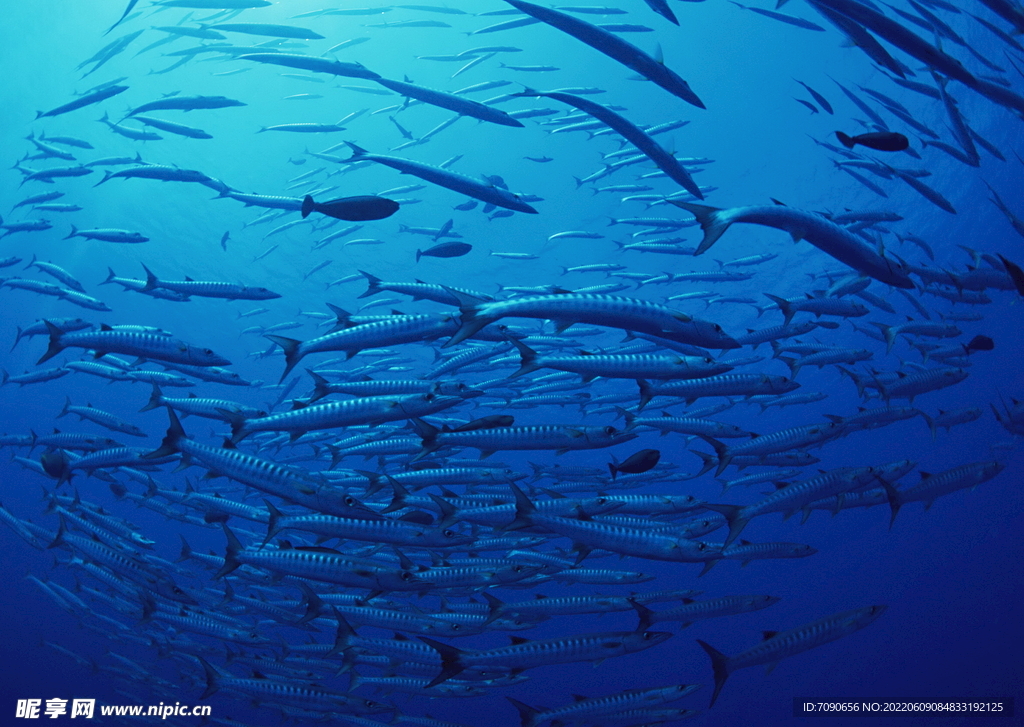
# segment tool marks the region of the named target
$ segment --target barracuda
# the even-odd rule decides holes
[[[210,398],[200,398],[193,394],[186,398],[173,398],[164,396],[157,384],[153,384],[153,391],[147,404],[138,411],[143,412],[163,406],[169,407],[180,412],[184,415],[192,415],[224,421],[229,421],[222,412],[226,411],[246,417],[259,417],[266,416],[266,412],[256,408],[243,405],[229,400]]]
[[[936,498],[963,489],[975,487],[995,477],[1006,467],[1005,463],[993,460],[962,465],[937,474],[921,472],[921,480],[917,485],[901,490],[896,490],[890,483],[890,477],[880,478],[887,495],[891,510],[890,528],[892,526],[900,509],[904,504],[917,501],[924,502],[926,510],[930,508]]]
[[[474,447],[480,450],[482,459],[499,450],[554,450],[559,453],[573,450],[602,448],[612,446],[634,439],[636,435],[618,431],[612,426],[541,425],[500,427],[491,429],[460,432],[443,432],[418,418],[412,420],[422,441],[422,448],[416,460],[442,447]]]
[[[541,355],[517,339],[509,337],[520,353],[521,367],[508,378],[516,378],[543,368],[549,368],[579,374],[585,384],[597,377],[634,379],[639,378],[668,379],[680,380],[705,378],[730,371],[732,367],[725,363],[716,362],[708,357],[703,357],[649,354],[588,354],[576,356],[565,356]]]
[[[65,406],[57,416],[57,420],[69,414],[77,414],[80,422],[89,421],[116,432],[133,436],[146,436],[144,432],[133,424],[111,414],[95,409],[91,403],[83,407],[72,407],[71,396],[65,396]]]
[[[786,231],[797,241],[804,239],[839,261],[867,276],[899,288],[912,289],[914,285],[907,275],[906,267],[873,250],[859,238],[844,228],[821,216],[782,205],[740,207],[723,209],[672,200],[671,203],[693,214],[706,234],[696,253],[701,254],[713,245],[733,223],[744,222],[772,227]]]
[[[194,462],[214,473],[228,477],[260,491],[309,508],[336,516],[375,519],[381,517],[364,507],[341,489],[331,485],[322,476],[294,466],[284,465],[241,452],[232,448],[218,448],[196,442],[188,438],[173,410],[168,408],[170,425],[160,447],[148,456],[153,459],[180,452],[184,466]]]
[[[264,336],[284,350],[286,365],[280,381],[308,354],[343,350],[350,359],[364,349],[433,340],[453,333],[458,327],[453,316],[444,313],[394,316],[378,321],[360,324],[302,342],[298,340],[281,336],[271,335]]]
[[[95,350],[97,359],[109,353],[132,355],[145,359],[152,359],[199,366],[213,366],[226,365],[231,363],[209,349],[201,349],[174,338],[154,334],[115,330],[105,324],[97,331],[65,332],[47,321],[47,328],[50,338],[49,347],[37,363],[41,363],[55,356],[69,346]]]
[[[254,432],[265,431],[288,431],[293,441],[309,431],[367,424],[377,424],[431,414],[464,402],[461,397],[422,395],[388,396],[367,397],[302,406],[293,410],[257,418],[247,418],[237,413],[221,410],[232,426],[232,442],[237,443]]]
[[[738,348],[739,344],[724,332],[718,324],[692,318],[685,314],[648,301],[601,294],[562,293],[551,295],[528,295],[502,301],[489,302],[449,289],[460,300],[461,328],[444,346],[449,347],[468,338],[485,326],[505,317],[519,317],[549,319],[556,321],[559,332],[576,323],[587,323],[641,332],[692,345],[724,349]]]
[[[768,665],[770,671],[781,660],[835,640],[859,630],[870,624],[887,609],[883,604],[835,614],[784,632],[766,631],[761,643],[737,655],[729,657],[702,641],[697,641],[711,658],[715,681],[715,689],[711,698],[711,707],[715,703],[729,675],[740,669],[763,664]]]
[[[365,588],[376,594],[391,591],[421,590],[431,585],[418,574],[386,565],[370,559],[349,557],[329,548],[299,546],[295,547],[288,546],[273,550],[268,549],[252,550],[243,548],[239,540],[225,524],[224,529],[228,542],[223,567],[215,574],[214,579],[223,577],[242,565],[248,565],[281,574],[355,588]]]
[[[617,406],[618,413],[626,419],[626,431],[630,431],[635,427],[641,427],[659,430],[662,436],[670,432],[691,435],[704,435],[716,438],[736,438],[751,437],[752,433],[745,431],[734,425],[695,417],[675,417],[664,411],[661,417],[641,417]]]
[[[761,374],[724,374],[702,379],[674,382],[652,386],[642,379],[637,380],[640,392],[639,411],[656,396],[666,396],[683,398],[689,406],[700,397],[721,396],[749,396],[761,394],[782,394],[798,389],[801,385],[783,376]]]
[[[442,670],[427,686],[443,683],[470,667],[491,667],[513,669],[521,669],[554,664],[586,661],[599,662],[607,658],[641,651],[657,645],[670,638],[671,633],[646,631],[646,625],[642,619],[639,629],[629,632],[611,632],[531,641],[512,636],[513,643],[509,646],[481,651],[465,651],[425,637],[419,639],[438,651],[442,661]]]
[[[561,12],[520,0],[504,0],[510,5],[533,18],[560,30],[624,65],[679,98],[701,109],[705,108],[704,104],[692,90],[687,82],[663,63],[645,53],[635,46],[623,40],[611,32]]]
[[[581,510],[578,519],[551,516],[538,514],[537,509],[521,490],[513,484],[511,487],[516,496],[516,520],[506,528],[535,526],[568,538],[573,541],[577,555],[576,566],[594,549],[598,548],[625,555],[657,560],[680,562],[703,562],[721,557],[720,550],[710,544],[612,524],[593,521]]]
[[[424,526],[398,519],[382,518],[372,520],[349,518],[318,514],[312,515],[283,515],[270,501],[265,501],[269,514],[267,534],[263,542],[264,546],[280,531],[290,529],[313,533],[322,539],[333,538],[427,548],[447,548],[470,545],[476,538],[460,535],[452,529]]]
[[[592,719],[597,723],[605,724],[604,717],[629,710],[652,707],[677,701],[699,689],[701,685],[680,684],[646,689],[630,689],[611,695],[593,698],[580,698],[569,706],[553,709],[540,709],[532,707],[510,697],[506,697],[519,711],[522,727],[537,727],[547,721],[557,724],[564,724]],[[637,724],[646,722],[639,713],[632,720]]]
[[[870,467],[849,468],[845,467],[831,470],[816,477],[782,487],[755,504],[743,507],[730,505],[708,503],[704,506],[726,517],[730,529],[724,545],[728,546],[735,540],[753,517],[775,512],[783,512],[786,518],[814,501],[842,494],[878,480],[878,473]]]

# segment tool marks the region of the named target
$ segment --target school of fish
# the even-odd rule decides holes
[[[0,436],[29,483],[45,488],[44,510],[23,513],[0,505],[0,519],[29,546],[55,554],[59,570],[32,580],[54,604],[115,641],[103,671],[125,688],[170,702],[217,697],[289,719],[360,725],[452,725],[427,716],[433,699],[505,697],[493,724],[635,726],[690,720],[731,695],[726,681],[736,670],[777,662],[865,629],[889,605],[858,602],[806,624],[783,624],[738,654],[698,641],[707,656],[702,680],[581,697],[550,708],[525,703],[516,688],[539,666],[604,662],[681,638],[658,625],[742,616],[775,605],[776,595],[719,593],[707,573],[722,561],[814,558],[814,544],[742,539],[752,519],[874,508],[894,523],[906,504],[931,502],[995,479],[1007,466],[1001,449],[936,473],[912,451],[896,462],[832,457],[830,445],[885,427],[925,426],[934,439],[993,415],[1010,436],[1024,436],[1024,403],[1007,396],[961,408],[955,395],[977,357],[999,355],[979,310],[1024,296],[1024,272],[1013,259],[972,244],[955,251],[914,235],[888,194],[909,187],[936,216],[958,214],[925,162],[941,153],[976,175],[984,156],[1011,165],[1004,152],[972,129],[957,99],[1024,116],[1024,8],[1012,0],[906,0],[897,7],[865,0],[813,0],[772,8],[735,5],[792,34],[827,33],[849,42],[879,68],[875,88],[822,78],[794,80],[794,99],[811,114],[832,116],[835,132],[810,140],[835,168],[833,209],[806,209],[786,197],[729,206],[728,178],[686,141],[684,127],[715,115],[710,79],[641,49],[679,37],[703,3],[651,0],[551,7],[522,0],[320,8],[258,0],[132,0],[119,18],[102,18],[94,56],[78,64],[83,79],[25,124],[24,157],[10,160],[22,186],[3,217],[2,296],[49,296],[52,314],[18,321],[2,385],[57,390],[65,402],[55,421]],[[104,227],[77,221],[90,200],[156,181],[163,190],[206,188],[187,204],[253,215],[204,244],[210,253],[296,263],[257,285],[223,279],[209,262],[203,280],[181,275],[159,229],[111,213]],[[459,133],[520,151],[519,165],[575,179],[575,195],[609,201],[608,225],[575,215],[571,200],[545,199],[504,181],[525,176],[517,167],[477,170],[418,147]],[[201,148],[227,127],[260,156],[266,138],[300,139],[258,191],[217,175],[216,155]],[[662,118],[634,118],[626,99],[595,85],[552,89],[543,78],[602,58],[660,104]],[[249,121],[259,85],[234,88],[235,76],[289,79],[296,108],[319,109],[299,122]],[[223,336],[198,335],[134,315],[137,297],[175,311],[211,298]],[[426,281],[396,273],[356,249],[411,239]],[[100,260],[106,244],[131,245],[143,262],[134,272],[103,264],[105,280],[79,280],[83,248]],[[531,632],[542,622],[623,614],[635,627]],[[180,681],[148,676],[148,665],[117,653],[119,641],[174,660]],[[168,519],[181,541],[152,540],[129,520],[129,504]],[[87,377],[104,380],[119,397],[114,411],[94,406],[67,383]],[[507,278],[444,276],[446,259],[502,262]],[[384,77],[359,51],[386,42],[409,69],[401,78]],[[527,32],[573,45],[576,55],[520,51],[517,38]],[[382,167],[413,182],[376,192],[360,181],[360,170]],[[404,56],[398,35],[435,33],[438,56]],[[1024,237],[1024,206],[990,188],[993,207]],[[559,160],[557,143],[586,135],[590,168]],[[841,389],[864,405],[822,416],[807,408]],[[159,61],[155,76],[167,94],[137,93],[134,64]],[[813,267],[802,295],[787,297],[782,264]],[[758,417],[790,407],[808,412],[798,425],[765,430]],[[327,285],[324,309],[295,311],[294,291]],[[454,71],[444,89],[410,81],[432,63]],[[32,245],[44,235],[64,242],[67,259],[41,260]],[[543,251],[577,244],[579,265],[546,266]],[[983,56],[961,35],[983,29],[1003,57]],[[339,115],[328,101],[372,98],[383,106]],[[224,95],[191,92],[188,72],[210,77]],[[238,253],[259,225],[280,242]],[[160,144],[176,137],[196,152],[161,157]],[[672,580],[646,572],[651,560],[678,565]],[[842,198],[868,190],[876,203],[852,210]],[[125,75],[85,89],[108,62]],[[484,214],[489,240],[466,221]],[[95,661],[47,642],[88,668]],[[191,546],[213,535],[218,553]],[[930,127],[910,105],[943,120]],[[15,370],[15,355],[30,355],[33,365]],[[211,724],[241,725],[220,711]],[[238,361],[238,335],[253,360]],[[669,272],[645,272],[640,258]]]

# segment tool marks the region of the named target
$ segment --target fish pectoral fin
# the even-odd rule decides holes
[[[779,662],[777,661],[766,665],[765,672],[766,676],[771,674],[772,671],[778,666]]]

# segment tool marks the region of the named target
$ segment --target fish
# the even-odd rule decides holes
[[[561,12],[520,0],[504,0],[510,5],[535,19],[552,26],[574,37],[617,61],[690,104],[702,109],[706,107],[700,99],[691,89],[688,83],[666,66],[631,44],[619,38],[610,32]]]
[[[342,198],[320,203],[315,202],[311,196],[307,195],[302,199],[301,214],[304,220],[314,211],[336,219],[350,221],[364,221],[384,219],[394,214],[400,207],[399,203],[387,198],[368,195]]]
[[[704,237],[695,254],[701,254],[717,241],[734,221],[747,221],[785,230],[797,241],[805,239],[828,254],[867,276],[899,288],[907,289],[914,288],[902,264],[875,252],[843,228],[819,216],[782,205],[743,207],[726,210],[671,199],[671,203],[693,214],[697,219],[704,231]]]
[[[896,152],[906,150],[909,146],[909,141],[906,136],[897,132],[873,132],[850,136],[838,130],[835,134],[837,138],[848,150],[859,144],[878,151]]]
[[[60,115],[104,101],[128,90],[128,86],[113,85],[80,97],[72,101],[45,112],[38,111],[36,115],[36,119],[47,117],[54,117]]]
[[[886,611],[886,605],[875,605],[831,615],[799,627],[780,632],[764,631],[764,640],[759,644],[730,658],[699,639],[698,643],[710,657],[714,673],[715,686],[710,703],[713,707],[729,675],[739,669],[764,663],[771,668],[782,659],[830,642],[855,632],[869,625]]]
[[[416,256],[416,262],[418,262],[422,256],[427,256],[445,258],[461,257],[467,254],[472,250],[472,246],[466,243],[450,241],[436,245],[425,250],[421,250],[417,249]]]

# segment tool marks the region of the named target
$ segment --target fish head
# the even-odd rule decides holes
[[[207,366],[230,365],[231,362],[215,353],[211,349],[188,346],[186,350],[190,365]]]

